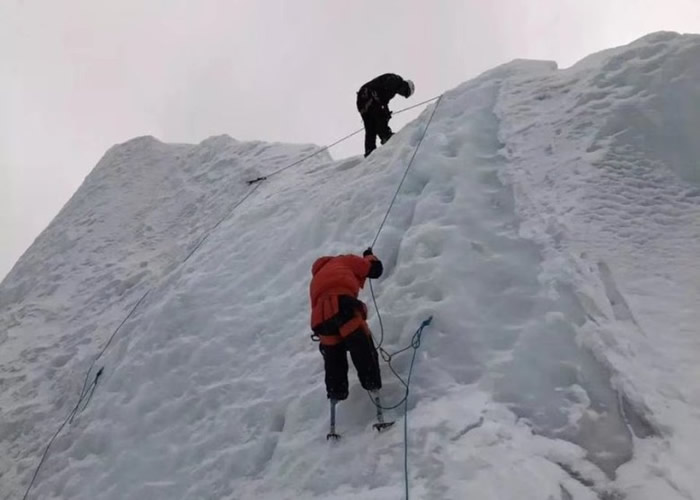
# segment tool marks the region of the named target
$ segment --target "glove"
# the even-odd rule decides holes
[[[375,258],[371,262],[367,277],[371,279],[377,279],[382,275],[383,271],[383,267],[382,262]]]
[[[363,257],[369,256],[370,255],[374,255],[371,247],[369,247],[362,253]]]

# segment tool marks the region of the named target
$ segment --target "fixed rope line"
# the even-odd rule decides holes
[[[392,115],[396,115],[423,105],[441,98],[442,94],[439,95],[434,97],[418,103],[408,107],[402,109],[392,113],[394,114]]]
[[[68,422],[72,423],[74,418],[78,412],[81,405],[88,395],[88,399],[83,407],[83,411],[90,400],[98,382],[103,373],[104,367],[100,368],[95,375],[91,383],[87,383],[90,379],[90,375],[95,365],[111,343],[121,328],[132,315],[150,292],[150,289],[138,300],[124,319],[113,332],[105,344],[93,359],[86,373],[84,383],[79,395],[78,400],[73,408],[49,441],[35,470],[31,480],[22,499],[26,499],[36,479],[41,468],[47,457],[53,443]]]
[[[87,388],[83,386],[83,390],[78,401],[69,414],[57,430],[49,441],[43,453],[39,463],[25,492],[22,500],[26,500],[27,497],[38,475],[40,469],[47,457],[50,449],[55,440],[67,423],[71,422],[76,414],[85,396],[89,392],[90,396],[88,397],[87,404],[93,393],[97,383],[103,371],[103,367],[99,369],[92,383]]]
[[[46,458],[48,454],[50,448],[54,441],[61,431],[72,418],[77,411],[79,405],[81,401],[79,400],[77,404],[59,427],[52,437],[49,441],[43,453],[39,463],[35,470],[31,480],[23,496],[23,500],[26,500],[31,489],[37,477],[38,473]]]
[[[376,347],[377,350],[381,349],[384,339],[384,328],[382,319],[376,299],[375,293],[374,292],[372,283],[373,279],[369,279],[369,284],[371,295],[375,310],[376,311],[380,327],[380,339]]]
[[[82,399],[87,398],[82,408],[81,412],[86,408],[90,401],[95,391],[98,382],[104,370],[104,367],[101,367],[97,372],[93,381],[91,385],[89,392],[86,392]],[[70,422],[72,424],[72,417]]]
[[[415,334],[411,344],[414,350],[412,356],[406,383],[406,391],[404,409],[404,468],[405,490],[405,499],[409,500],[409,482],[408,459],[408,425],[407,421],[408,415],[408,399],[410,387],[410,383],[416,356],[418,349],[420,346],[421,336],[424,328],[432,323],[432,315],[428,319],[423,322]]]
[[[84,383],[80,393],[78,403],[76,406],[76,410],[92,387],[93,390],[103,372],[104,367],[99,369],[94,378],[92,383],[88,386],[88,382],[91,373],[98,360],[100,359],[124,324],[130,319],[143,301],[150,292],[148,289],[134,305],[126,316],[117,327],[100,350],[91,363],[86,373]],[[75,410],[70,418],[71,424],[76,413],[76,412]]]
[[[30,491],[34,484],[41,468],[47,457],[53,443],[62,430],[68,423],[72,423],[76,415],[80,412],[84,411],[92,398],[98,382],[104,371],[104,366],[99,369],[89,384],[90,376],[97,362],[102,356],[126,322],[131,318],[138,308],[150,293],[151,289],[148,289],[134,305],[126,316],[120,323],[110,336],[104,345],[93,359],[86,373],[83,385],[76,404],[49,441],[35,470],[32,478],[22,499],[26,500]],[[213,226],[207,232],[198,242],[183,260],[180,265],[184,264],[202,245],[213,231],[256,191],[260,185],[258,184],[253,188],[240,200]]]
[[[237,208],[241,205],[262,185],[258,183],[221,218],[215,225],[210,228],[207,232],[198,242],[185,258],[182,262],[183,263],[187,262],[192,255],[197,251],[208,238],[218,227],[222,223],[230,217]]]
[[[440,103],[442,95],[437,97],[437,101],[432,111],[418,143],[409,161],[402,178],[398,185],[393,197],[372,243],[369,247],[374,247],[394,204],[402,186],[424,139],[431,122]]]
[[[93,395],[98,382],[104,371],[104,367],[99,368],[92,382],[88,383],[92,370],[123,326],[134,314],[151,290],[150,289],[144,293],[117,327],[92,361],[86,373],[83,385],[76,404],[49,441],[36,468],[23,497],[25,500],[34,484],[40,470],[47,457],[53,442],[68,423],[72,423],[81,405],[85,401],[81,411],[87,407]],[[223,222],[258,189],[262,181],[300,164],[309,159],[347,140],[363,131],[363,127],[312,153],[290,164],[267,175],[248,181],[249,185],[257,184],[223,216],[197,243],[184,259],[181,265],[188,261],[218,227]],[[404,112],[435,100],[439,100],[443,96],[441,95],[394,112],[394,115]],[[406,395],[401,402],[405,401],[408,395],[408,386],[393,369],[390,364],[391,356],[387,352],[389,365],[392,371],[406,387]],[[427,126],[409,164],[409,168],[427,130]],[[375,242],[398,193],[398,189],[378,233]],[[413,340],[410,346],[392,355],[396,355],[414,346]],[[427,125],[429,125],[435,112],[434,108]],[[381,324],[382,338],[380,345],[383,340],[384,329]],[[417,341],[416,349],[420,344],[420,335]],[[383,359],[386,351],[381,349]],[[379,313],[375,298],[375,307]],[[424,325],[419,329],[421,333]],[[410,371],[408,380],[410,383]],[[412,359],[411,370],[413,366]]]
[[[364,130],[364,127],[349,134],[329,145],[325,146],[318,150],[304,157],[285,167],[279,169],[265,176],[263,180],[271,177],[280,173],[297,165],[333,147],[358,134]]]
[[[339,144],[364,131],[364,127],[363,127],[347,135],[328,145],[323,147],[312,153],[296,161],[291,164],[272,172],[272,173],[247,181],[248,184],[255,184],[266,180],[275,175],[292,168],[321,153]],[[432,98],[394,112],[391,114],[396,115],[441,98],[443,94]]]
[[[395,352],[390,354],[386,351],[382,349],[378,349],[382,353],[382,357],[386,362],[390,369],[399,382],[404,386],[404,396],[397,403],[390,406],[386,406],[378,404],[370,397],[374,405],[384,410],[391,410],[397,408],[407,402],[409,392],[410,374],[413,368],[413,360],[415,357],[417,351],[421,344],[421,338],[424,327],[428,326],[432,320],[432,315],[420,325],[419,329],[414,334],[408,346]],[[406,381],[396,372],[391,363],[393,357],[406,351],[413,348],[413,358],[409,370],[409,374]],[[369,390],[365,392],[369,394]]]
[[[412,348],[414,349],[414,359],[415,357],[415,351],[420,345],[420,334],[416,333],[408,346],[393,353],[389,353],[382,346],[384,339],[384,326],[381,318],[381,314],[372,285],[372,280],[370,280],[370,289],[373,302],[380,324],[380,339],[375,349],[381,354],[382,358],[387,364],[392,372],[405,388],[405,395],[398,403],[389,407],[379,407],[387,410],[396,408],[402,404],[407,403],[408,393],[408,383],[396,372],[391,363],[393,357]],[[391,201],[377,232],[370,248],[375,245],[396,200],[401,188],[414,161],[441,100],[442,95],[440,95],[431,113],[418,143],[415,148]],[[422,327],[418,330],[422,333]]]
[[[370,281],[370,289],[373,302],[380,323],[380,338],[376,348],[397,380],[404,386],[404,395],[398,403],[390,406],[378,404],[367,390],[368,398],[374,405],[382,410],[389,410],[404,406],[404,465],[405,499],[409,500],[408,444],[408,425],[407,421],[408,411],[408,400],[410,393],[410,383],[417,353],[420,346],[424,328],[431,324],[433,316],[423,321],[412,337],[410,344],[404,348],[392,353],[390,353],[382,347],[384,339],[384,327],[371,280]],[[418,143],[415,148],[381,223],[370,248],[374,246],[378,239],[410,169],[414,161],[441,100],[442,95],[431,100],[437,100],[424,129]],[[406,381],[401,377],[392,365],[392,357],[402,353],[413,348],[411,360]]]
[[[405,499],[409,500],[408,447],[408,426],[407,422],[408,408],[408,399],[410,392],[410,382],[415,363],[416,356],[421,343],[422,335],[424,329],[431,324],[433,318],[431,315],[428,319],[424,320],[414,334],[409,346],[393,354],[392,356],[404,351],[412,348],[413,352],[408,372],[407,379],[404,381],[393,368],[389,359],[388,366],[397,378],[405,387],[405,393],[402,399],[395,405],[387,407],[377,404],[367,390],[369,397],[373,404],[383,410],[388,410],[396,408],[403,404],[404,406],[404,468],[405,490]]]
[[[430,116],[420,140],[415,149],[401,180],[392,199],[371,246],[374,246],[382,230],[400,190],[402,185],[413,162],[424,137],[432,120],[443,94],[440,95],[412,106],[396,112],[395,114],[411,109],[426,103],[438,100]],[[376,310],[380,326],[380,339],[376,348],[382,352],[384,357],[384,353],[389,354],[381,348],[384,340],[384,329],[380,311],[377,303],[372,284],[372,280],[370,280],[370,290],[375,309]],[[385,361],[389,361],[385,357]],[[405,349],[398,352],[403,352]]]

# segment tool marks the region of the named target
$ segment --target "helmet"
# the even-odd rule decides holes
[[[414,94],[415,88],[415,86],[412,80],[406,80],[406,82],[408,86],[409,91],[407,96],[405,97],[409,97]]]

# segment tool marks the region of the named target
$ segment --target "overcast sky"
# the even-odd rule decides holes
[[[417,93],[408,102],[398,97],[391,103],[394,110],[437,95],[485,70],[515,58],[556,60],[562,68],[593,52],[629,42],[652,31],[700,32],[700,0],[683,0],[153,0],[0,0],[0,280],[69,198],[109,146],[146,133],[170,142],[198,142],[211,135],[227,133],[233,138],[326,144],[362,126],[353,103],[358,86],[377,75],[391,70],[415,81]],[[360,138],[333,153],[336,157],[362,153]],[[395,129],[411,115],[393,121]]]

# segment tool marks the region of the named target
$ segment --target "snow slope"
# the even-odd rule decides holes
[[[696,163],[697,98],[700,91],[700,37],[660,33],[589,58],[564,71],[549,62],[513,61],[445,93],[374,250],[385,263],[385,275],[374,284],[390,350],[405,347],[422,319],[434,315],[418,352],[409,403],[409,477],[413,499],[699,499],[697,463],[700,423],[699,341],[694,334],[699,315],[700,169]],[[332,498],[395,499],[403,496],[403,437],[400,426],[376,436],[371,429],[373,407],[352,373],[350,397],[339,406],[340,444],[326,443],[327,412],[320,354],[308,338],[308,284],[312,260],[323,254],[360,251],[372,242],[432,111],[433,105],[365,161],[317,156],[254,187],[244,181],[279,170],[313,151],[313,147],[239,142],[223,136],[196,145],[168,145],[144,137],[111,149],[68,204],[0,285],[0,499],[22,497],[48,440],[77,402],[86,371],[103,345],[108,346],[95,365],[105,370],[88,405],[57,437],[28,498],[170,499],[175,498]],[[399,400],[403,389],[383,366],[385,403]],[[108,344],[111,335],[147,290],[151,290]],[[396,357],[396,369],[405,375],[411,356]]]

